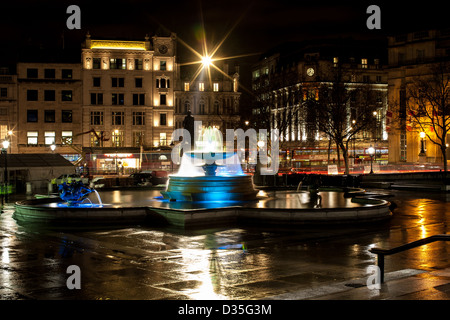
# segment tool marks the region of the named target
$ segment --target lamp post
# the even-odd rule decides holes
[[[54,144],[53,143],[50,147],[50,148],[52,152],[53,154],[56,148],[56,145]]]
[[[424,139],[426,135],[425,132],[420,132],[419,135],[421,139],[421,146],[420,155],[425,155],[424,144]]]
[[[373,158],[375,151],[375,150],[372,146],[368,148],[368,151],[370,155],[371,159],[371,165],[370,174],[373,174]]]
[[[2,144],[3,146],[2,150],[2,154],[4,154],[5,163],[4,174],[4,182],[3,193],[5,201],[7,201],[7,196],[8,180],[8,176],[7,157],[7,151],[9,147],[10,143],[9,140],[7,140],[5,139]]]
[[[114,131],[114,142],[116,150],[115,163],[115,173],[117,176],[118,172],[118,137],[119,131],[120,130],[116,129]]]

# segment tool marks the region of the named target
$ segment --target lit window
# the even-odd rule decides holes
[[[185,82],[184,85],[184,91],[189,91],[190,87],[189,82]]]
[[[168,145],[167,144],[167,134],[165,133],[160,133],[160,138],[159,145],[164,146]]]
[[[124,144],[124,136],[123,131],[119,130],[114,130],[111,135],[112,139],[112,145],[116,147],[122,147]]]
[[[38,132],[36,131],[28,131],[27,134],[27,144],[30,145],[37,145],[38,143]]]
[[[120,69],[125,70],[126,68],[126,59],[115,58],[111,58],[110,61],[110,69]]]
[[[61,140],[62,144],[72,144],[72,138],[73,134],[72,131],[62,131],[61,136]]]
[[[55,144],[55,131],[46,131],[44,134],[44,143],[47,145]]]
[[[336,67],[338,66],[339,61],[338,57],[334,57],[333,60],[333,66]]]
[[[219,83],[214,83],[213,86],[213,90],[214,92],[218,92],[219,90]]]
[[[362,59],[361,62],[361,67],[363,68],[367,68],[367,59]]]
[[[204,84],[205,83],[201,82],[199,84],[199,91],[204,91]]]

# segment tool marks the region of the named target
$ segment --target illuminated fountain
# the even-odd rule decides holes
[[[66,206],[69,207],[102,207],[103,205],[100,197],[97,190],[90,188],[86,186],[80,181],[75,181],[69,184],[65,182],[59,185],[58,184],[59,194],[60,198],[66,202],[60,203],[59,206],[62,207]],[[87,197],[93,192],[97,195],[98,204],[95,204]]]
[[[182,228],[203,226],[208,227],[224,224],[243,223],[295,226],[307,224],[356,223],[382,220],[392,217],[389,201],[364,195],[364,190],[353,188],[321,187],[319,182],[312,177],[304,181],[308,186],[308,191],[296,190],[275,190],[260,194],[254,188],[252,177],[243,173],[238,153],[223,151],[222,134],[215,128],[206,128],[195,144],[194,150],[183,153],[178,173],[170,176],[166,190],[160,193],[164,196],[154,197],[159,192],[155,190],[131,201],[120,199],[111,205],[111,199],[106,198],[106,204],[102,203],[98,195],[98,204],[94,204],[87,196],[96,191],[76,184],[70,188],[64,185],[60,186],[60,199],[56,198],[25,200],[16,203],[14,217],[19,224],[39,224],[63,226],[68,228],[136,224],[171,225]]]
[[[258,192],[253,186],[252,177],[243,173],[238,153],[223,151],[223,141],[221,132],[215,128],[208,127],[204,129],[198,141],[196,141],[194,151],[190,151],[183,154],[180,166],[178,173],[170,176],[166,190],[161,192],[164,198],[173,201],[248,201],[255,200]]]

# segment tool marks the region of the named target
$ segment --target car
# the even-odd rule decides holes
[[[90,188],[98,189],[103,188],[105,187],[106,183],[106,181],[104,177],[102,176],[97,176],[92,179],[90,183]]]
[[[56,178],[56,184],[58,185],[64,183],[64,182],[69,183],[75,181],[81,181],[83,184],[88,185],[89,183],[89,178],[82,176],[78,174],[64,174]]]

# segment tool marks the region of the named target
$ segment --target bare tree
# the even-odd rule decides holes
[[[314,100],[310,99],[307,103],[309,108],[315,108],[317,116],[316,120],[318,130],[325,135],[336,144],[338,153],[340,149],[343,155],[345,167],[345,174],[349,174],[349,143],[360,133],[364,131],[375,132],[377,128],[376,124],[383,115],[380,109],[380,105],[377,101],[377,96],[379,93],[374,90],[369,83],[350,83],[340,68],[335,68],[332,82],[322,83],[319,88],[319,98]]]
[[[410,85],[409,83],[407,92],[409,100],[408,107],[408,112],[412,120],[412,126],[418,127],[424,133],[431,142],[438,146],[442,154],[444,172],[447,172],[447,158],[446,154],[447,144],[447,135],[450,129],[450,64],[447,62],[439,62],[430,66],[428,74],[415,77]]]

